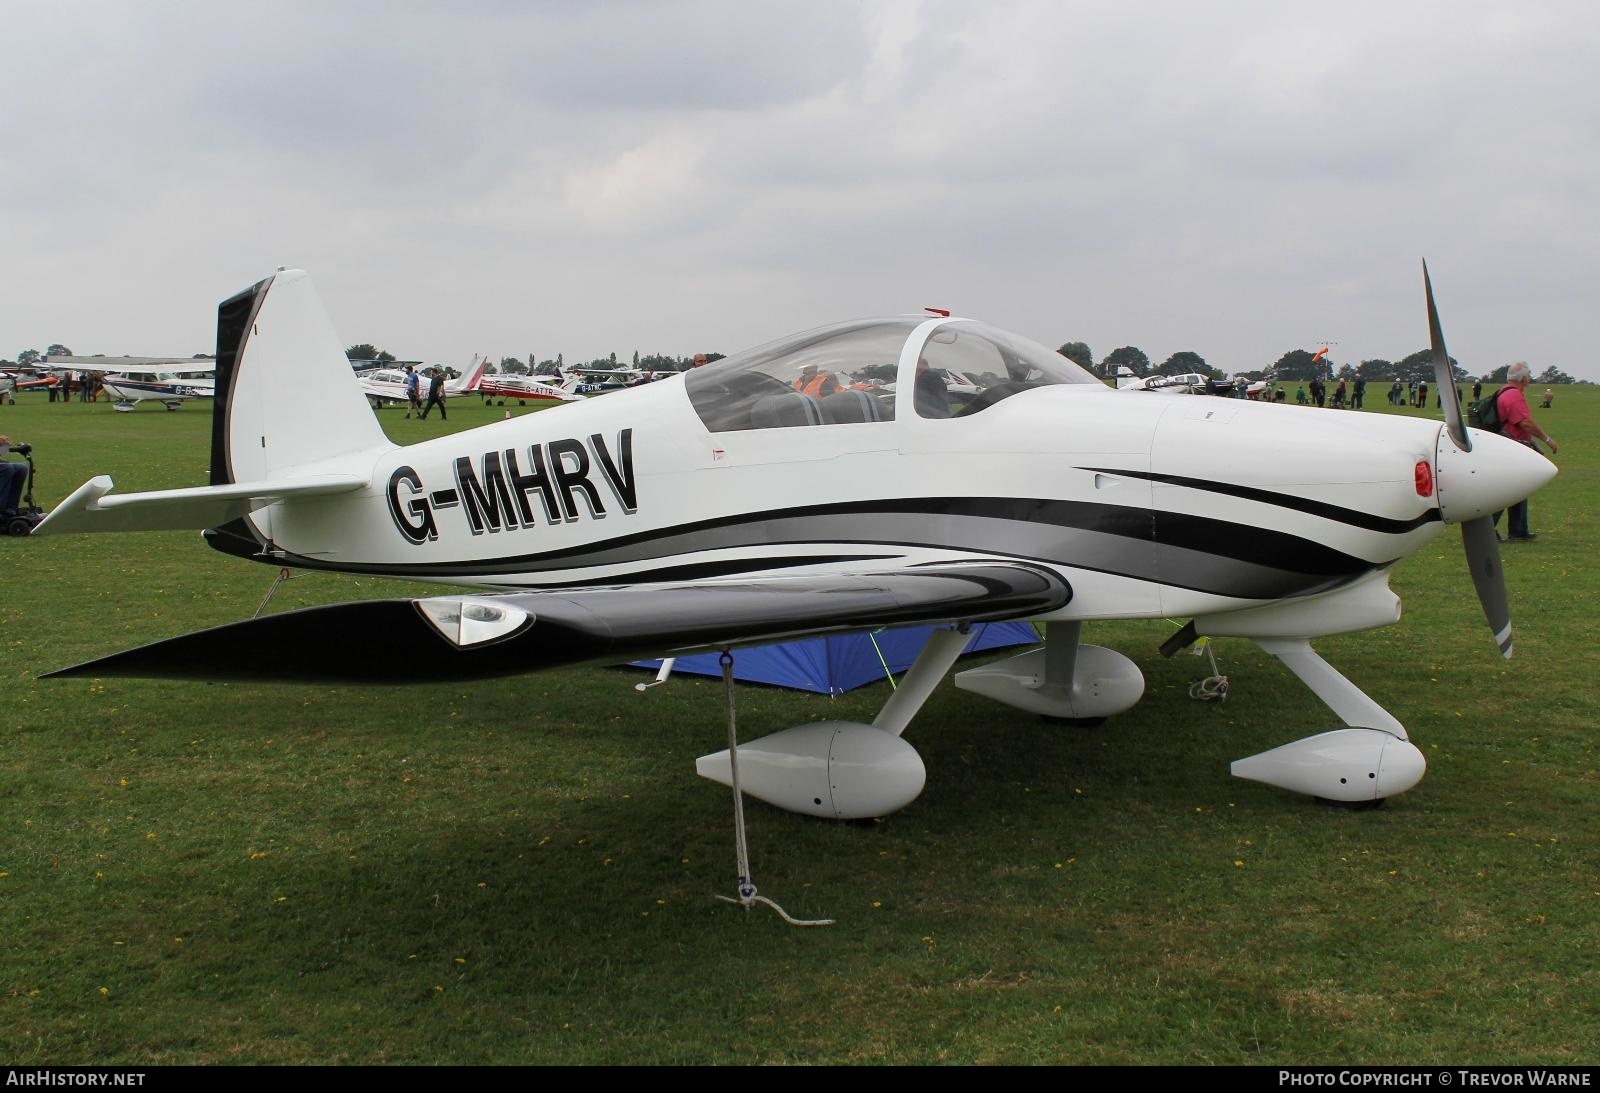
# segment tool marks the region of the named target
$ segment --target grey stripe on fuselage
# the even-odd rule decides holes
[[[849,553],[867,547],[944,550],[1037,562],[1063,569],[1082,569],[1242,599],[1263,599],[1310,594],[1348,583],[1390,562],[1372,562],[1284,533],[1192,516],[1104,506],[1074,506],[1053,502],[1036,505],[1038,520],[966,513],[868,510],[760,514],[626,537],[606,545],[486,560],[385,565],[342,561],[335,566],[309,558],[283,558],[288,565],[497,584],[496,578],[571,573],[568,584],[612,583],[640,579],[641,571],[691,559],[706,562],[719,553],[761,547],[762,558],[748,560],[751,570],[781,565],[806,565],[811,553]],[[1150,539],[1162,518],[1201,532],[1184,536],[1220,549]],[[1085,519],[1115,524],[1114,532],[1044,520],[1051,509],[1059,521],[1067,511],[1086,511]],[[1001,503],[1028,512],[1030,503],[1006,498]],[[952,499],[927,499],[931,505],[958,506]],[[1276,555],[1277,565],[1261,559],[1262,554]],[[778,556],[783,547],[797,548],[792,555]],[[738,558],[725,556],[718,560],[736,566]]]

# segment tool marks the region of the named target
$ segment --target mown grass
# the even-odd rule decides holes
[[[1423,784],[1379,810],[1345,813],[1227,775],[1227,761],[1334,725],[1330,713],[1250,643],[1217,643],[1234,691],[1224,705],[1187,698],[1204,661],[1157,656],[1164,623],[1094,626],[1090,638],[1128,651],[1147,673],[1148,695],[1136,710],[1093,731],[1053,727],[944,685],[908,733],[928,763],[929,787],[915,804],[878,824],[830,825],[750,806],[755,880],[796,915],[834,915],[834,928],[800,931],[711,899],[733,885],[728,793],[693,776],[692,759],[724,741],[720,685],[683,678],[641,696],[626,670],[559,671],[474,687],[312,688],[35,679],[40,672],[138,643],[250,615],[274,571],[208,551],[192,533],[2,540],[5,706],[0,716],[0,1058],[9,1063],[312,1062],[1595,1062],[1600,1009],[1593,615],[1600,389],[1572,388],[1540,420],[1563,441],[1561,478],[1532,502],[1538,543],[1506,549],[1520,655],[1508,666],[1495,656],[1452,531],[1395,574],[1407,615],[1395,628],[1320,643],[1322,651],[1405,722],[1431,763]],[[28,396],[0,410],[0,431],[36,444],[46,505],[107,469],[130,491],[204,482],[209,418],[202,406],[128,413]],[[885,687],[830,699],[741,686],[740,725],[746,739],[807,719],[872,717]],[[412,591],[389,582],[302,574],[279,589],[271,609]],[[457,399],[448,424],[380,416],[398,440],[481,424],[505,412]]]

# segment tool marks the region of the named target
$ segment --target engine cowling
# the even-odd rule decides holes
[[[738,746],[738,759],[741,787],[749,795],[785,810],[828,819],[863,819],[890,814],[913,801],[923,789],[926,777],[925,767],[916,750],[898,736],[866,724],[842,721],[826,721],[797,726]],[[732,785],[728,750],[697,758],[697,774],[725,785]]]

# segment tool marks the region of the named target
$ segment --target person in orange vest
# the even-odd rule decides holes
[[[834,393],[840,389],[838,382],[831,372],[819,371],[818,365],[809,363],[802,366],[800,377],[793,382],[794,390],[813,398],[821,398]]]

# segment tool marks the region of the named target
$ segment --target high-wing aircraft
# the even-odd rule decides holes
[[[356,377],[360,388],[375,408],[386,402],[404,403],[408,401],[404,369],[384,368],[360,374]],[[447,398],[476,391],[484,373],[488,357],[475,355],[466,372],[446,381],[443,392]],[[419,373],[419,392],[421,401],[427,401],[428,377]]]
[[[827,817],[880,816],[913,801],[924,785],[923,761],[901,735],[968,642],[967,623],[1020,617],[1045,623],[1045,647],[956,675],[956,685],[1033,714],[1089,720],[1124,712],[1142,697],[1143,676],[1128,656],[1079,641],[1086,621],[1187,618],[1166,647],[1178,650],[1200,635],[1249,637],[1290,669],[1345,725],[1234,763],[1235,774],[1329,799],[1368,803],[1413,787],[1426,765],[1400,722],[1313,651],[1312,639],[1395,623],[1401,605],[1387,582],[1395,565],[1460,523],[1470,567],[1497,645],[1509,657],[1511,632],[1491,513],[1527,496],[1554,477],[1554,465],[1522,444],[1465,427],[1454,399],[1444,399],[1447,422],[1113,390],[1055,352],[979,322],[940,315],[857,320],[804,332],[634,390],[403,447],[380,430],[305,273],[283,270],[221,304],[210,485],[118,496],[109,477],[94,477],[65,500],[35,533],[202,527],[212,547],[266,564],[392,576],[485,589],[409,600],[357,602],[261,617],[111,655],[56,674],[200,679],[399,682],[392,645],[430,643],[432,679],[484,679],[564,664],[608,663],[898,623],[943,622],[872,724],[831,721],[797,726],[738,748],[738,767],[747,791],[785,809]],[[982,391],[948,407],[847,389],[816,399],[795,388],[805,365],[841,374],[892,363],[902,388],[915,389],[918,360],[974,378]],[[1430,326],[1442,380],[1450,369],[1428,287]],[[729,781],[727,751],[700,759],[701,774]]]
[[[208,358],[54,356],[46,359],[52,368],[70,366],[82,371],[101,373],[104,389],[114,397],[114,409],[124,412],[132,411],[141,401],[160,401],[169,411],[178,409],[182,402],[192,399],[213,397],[215,361]]]

